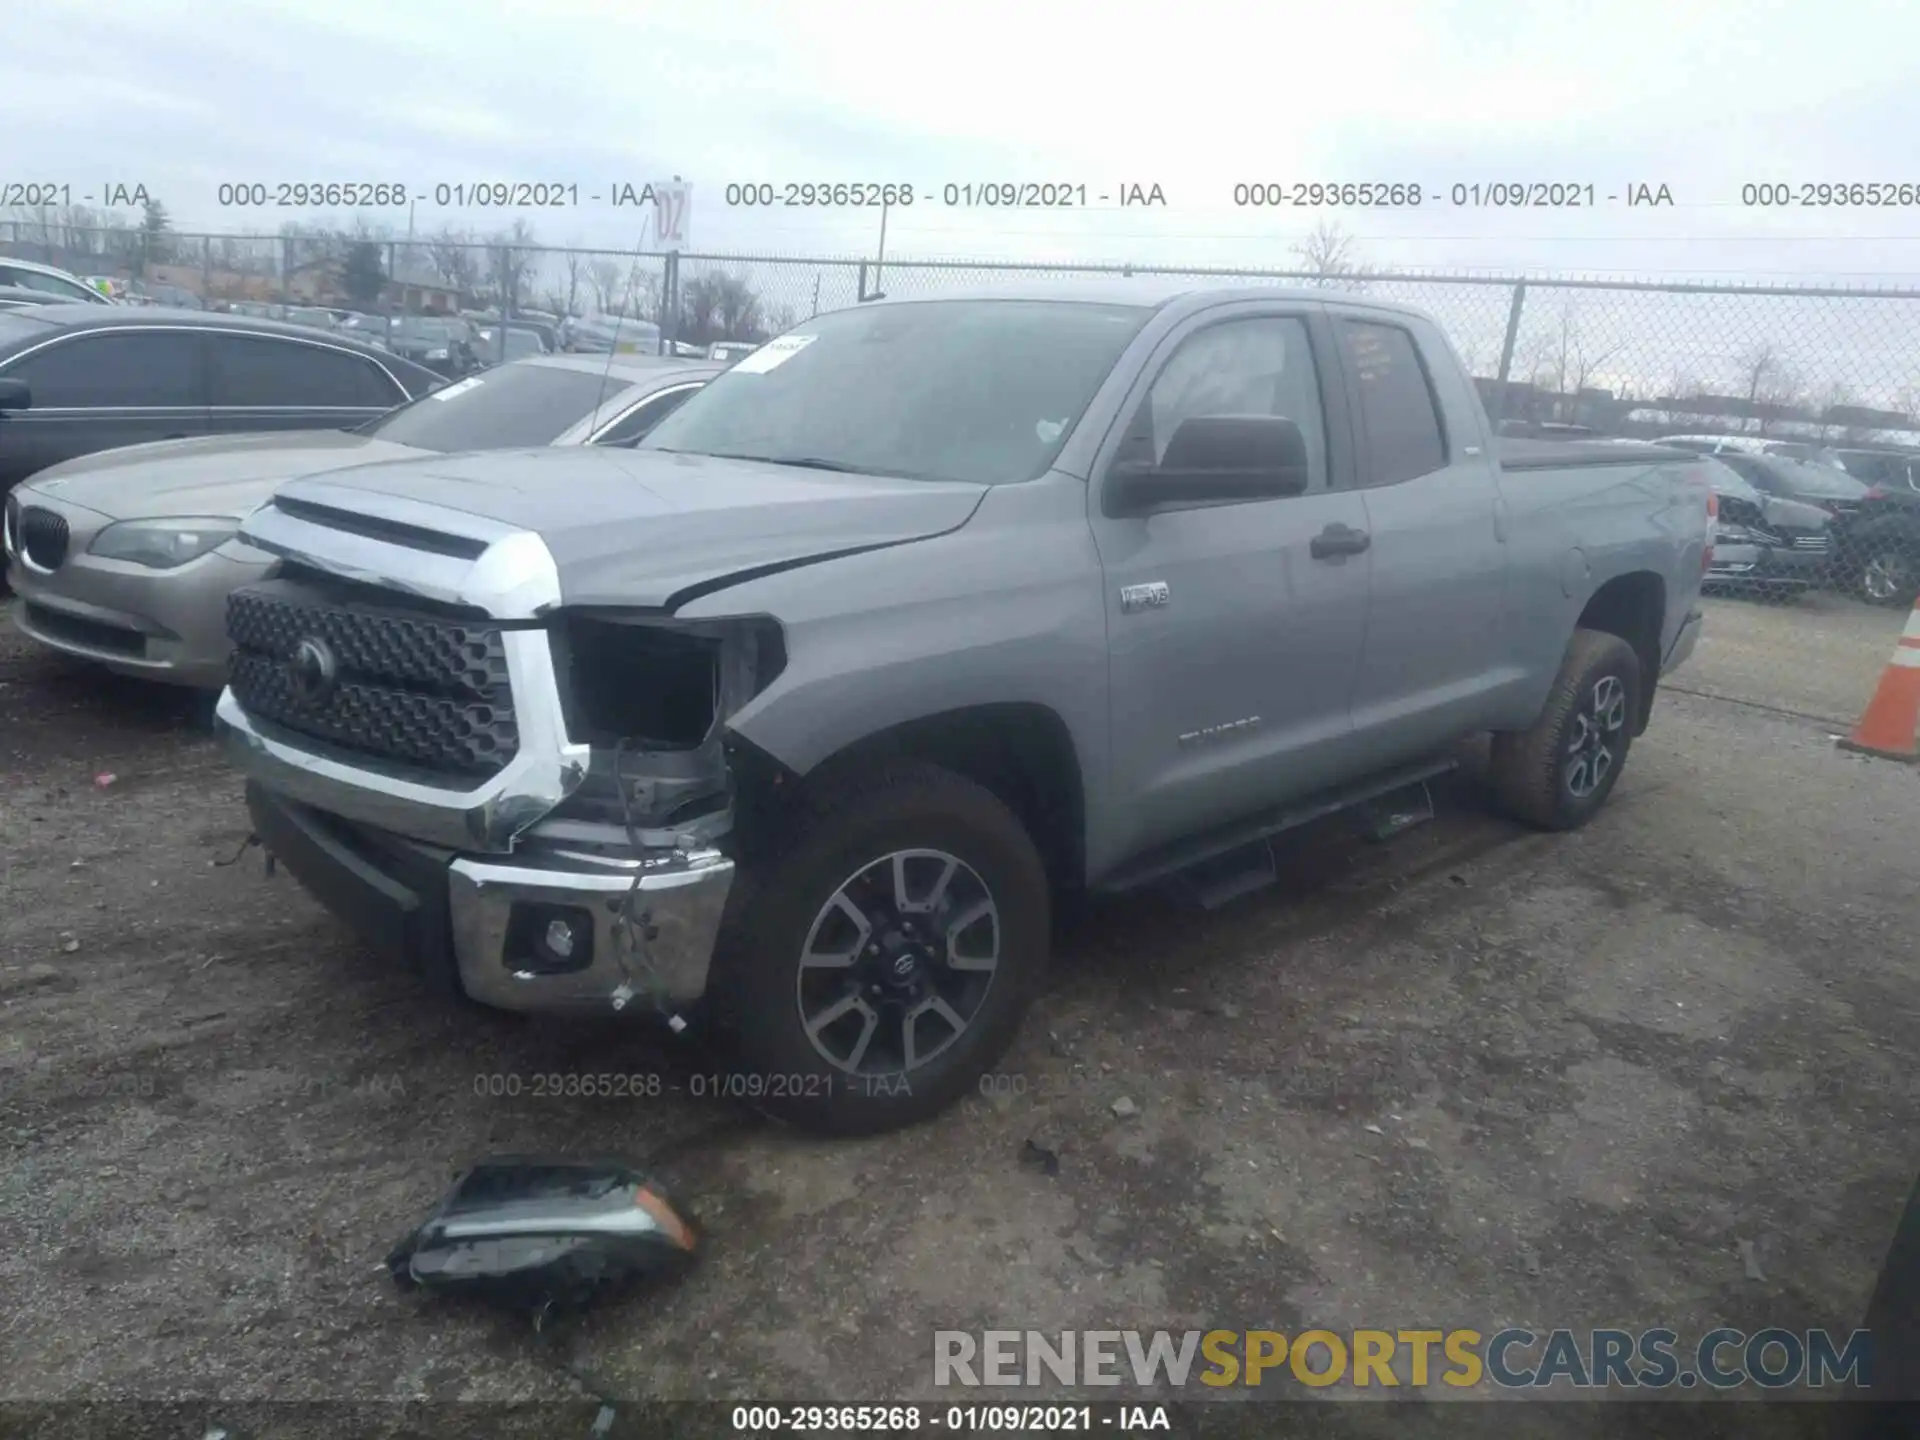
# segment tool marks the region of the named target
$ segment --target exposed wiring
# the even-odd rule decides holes
[[[223,860],[218,858],[212,862],[216,867],[229,867],[237,863],[247,851],[261,843],[258,833],[250,833],[231,856]]]
[[[623,1010],[636,992],[634,970],[630,961],[637,956],[641,964],[646,993],[677,1034],[686,1027],[684,1020],[661,1003],[661,991],[649,944],[654,932],[649,911],[636,912],[643,875],[642,843],[633,813],[625,766],[630,739],[622,735],[614,746],[614,782],[619,795],[623,828],[635,862],[631,881],[619,904],[616,953],[624,980],[613,996],[614,1010]]]

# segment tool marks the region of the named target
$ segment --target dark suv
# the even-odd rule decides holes
[[[1829,577],[1834,584],[1874,604],[1911,605],[1920,591],[1920,493],[1904,485],[1871,484],[1839,469],[1778,456],[1722,451],[1714,457],[1766,494],[1816,505],[1833,517],[1833,546]]]

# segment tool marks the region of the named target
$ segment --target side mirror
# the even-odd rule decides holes
[[[1191,416],[1178,426],[1159,463],[1120,462],[1108,478],[1107,509],[1110,515],[1146,515],[1165,507],[1279,498],[1301,494],[1308,487],[1310,470],[1305,439],[1299,426],[1287,418],[1258,415]]]
[[[30,387],[26,381],[15,378],[0,378],[0,412],[30,409],[32,404]]]

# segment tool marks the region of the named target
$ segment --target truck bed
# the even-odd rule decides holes
[[[1658,445],[1601,440],[1577,440],[1571,441],[1502,437],[1496,441],[1496,455],[1503,470],[1516,471],[1582,467],[1628,463],[1647,464],[1698,459],[1692,452]]]

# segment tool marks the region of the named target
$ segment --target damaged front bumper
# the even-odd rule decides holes
[[[531,840],[511,855],[477,857],[377,829],[296,802],[253,781],[247,785],[247,806],[261,843],[303,886],[385,956],[422,974],[438,988],[457,991],[487,1006],[526,1013],[601,1014],[624,1008],[629,995],[668,1010],[692,1003],[705,992],[713,947],[734,874],[733,861],[714,848],[648,848],[620,855]]]

